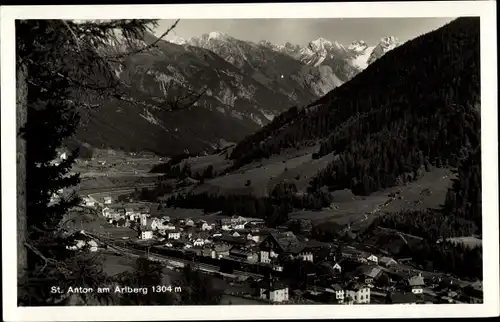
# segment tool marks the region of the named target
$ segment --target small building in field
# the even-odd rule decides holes
[[[112,204],[113,202],[113,200],[111,196],[106,196],[102,199],[104,199],[104,204]]]

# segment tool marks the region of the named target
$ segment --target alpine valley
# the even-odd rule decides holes
[[[355,41],[347,46],[321,38],[312,41],[304,47],[287,43],[279,45],[264,41],[257,43],[241,40],[219,32],[212,32],[188,39],[161,40],[150,50],[126,57],[125,62],[111,65],[112,73],[125,87],[132,98],[150,102],[147,106],[111,99],[95,102],[101,107],[87,113],[75,137],[78,142],[98,148],[108,148],[130,152],[135,151],[149,151],[162,155],[173,155],[187,152],[191,153],[208,152],[232,142],[236,142],[257,131],[287,109],[307,105],[348,81],[390,50],[400,45],[399,41],[393,37],[382,38],[378,44],[370,46],[363,41]],[[128,50],[138,44],[125,43],[120,36],[98,49],[103,52],[116,54]],[[202,95],[192,106],[172,113],[164,111],[162,106],[175,102],[176,106],[190,105],[190,98]],[[146,46],[158,40],[153,34],[147,34],[136,42]]]

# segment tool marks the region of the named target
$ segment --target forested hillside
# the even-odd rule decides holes
[[[332,152],[339,154],[339,158],[318,174],[311,182],[314,188],[326,185],[334,190],[348,188],[357,194],[365,195],[382,188],[396,185],[415,178],[428,165],[457,167],[457,163],[480,146],[480,125],[479,18],[460,18],[439,29],[410,41],[389,52],[353,79],[306,108],[287,113],[254,135],[246,138],[235,148],[231,157],[239,165],[280,152],[284,148],[298,146],[313,141],[322,142],[320,150],[313,157],[320,157]],[[470,179],[458,179],[462,182]]]

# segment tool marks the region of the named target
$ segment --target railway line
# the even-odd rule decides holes
[[[124,242],[122,241],[111,237],[93,233],[86,232],[86,234],[99,240],[106,243],[109,248],[122,253],[136,257],[143,256],[146,254],[149,259],[167,263],[169,266],[178,267],[183,267],[189,264],[198,269],[206,272],[215,273],[221,272],[219,266],[196,262],[196,261],[172,257],[156,253],[153,251],[143,251],[133,248],[126,247],[125,245],[117,245],[117,242]],[[246,276],[258,279],[264,277],[264,275],[240,270],[233,270],[232,274],[227,275]]]

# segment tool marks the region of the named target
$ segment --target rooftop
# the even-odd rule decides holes
[[[291,232],[272,232],[270,235],[276,242],[283,252],[290,253],[298,253],[304,249],[304,244],[299,241],[295,235]]]
[[[361,289],[366,288],[366,285],[363,284],[358,282],[351,282],[344,288],[347,290],[352,290],[357,291]]]
[[[421,286],[425,285],[424,280],[422,277],[423,276],[414,276],[408,279],[409,286]]]
[[[337,283],[335,285],[334,283],[331,287],[333,290],[338,291],[342,291],[343,289],[341,285]]]

